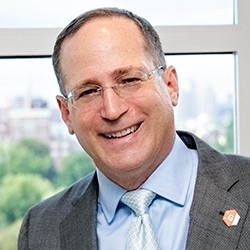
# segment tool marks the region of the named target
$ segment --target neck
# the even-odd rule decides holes
[[[116,169],[116,171],[114,171],[114,169],[107,171],[107,169],[108,168],[100,170],[102,171],[103,170],[103,174],[112,181],[123,188],[127,190],[134,190],[140,187],[152,174],[160,165],[168,155],[172,149],[172,148],[174,144],[175,134],[172,139],[172,142],[167,145],[169,145],[165,153],[160,154],[156,154],[154,158],[149,162],[144,162],[141,166],[137,165],[131,168],[120,169]]]
[[[161,163],[160,161],[158,164],[152,166],[148,166],[148,167],[144,165],[143,166],[132,169],[127,170],[119,170],[119,172],[114,174],[114,172],[110,173],[105,173],[106,176],[112,181],[123,188],[127,190],[134,190],[140,187],[151,175],[158,167]]]

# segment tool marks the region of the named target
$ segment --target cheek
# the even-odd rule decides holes
[[[152,105],[154,108],[152,112],[152,116],[154,116],[154,121],[153,121],[156,127],[161,130],[170,130],[173,128],[174,122],[174,112],[171,98],[166,88],[161,88],[161,92],[157,91],[152,99]]]
[[[84,139],[85,141],[88,137],[87,135],[94,129],[96,125],[95,125],[93,116],[88,115],[90,114],[84,113],[80,113],[82,112],[78,110],[74,112],[71,117],[71,124],[75,134],[78,139],[82,141]]]
[[[75,120],[74,129],[75,134],[76,138],[83,149],[91,156],[93,156],[93,145],[95,145],[97,144],[95,140],[96,140],[96,137],[93,135],[97,134],[94,132],[95,125],[92,123],[86,122],[85,120],[79,119],[77,120]]]
[[[172,112],[172,102],[168,89],[165,85],[163,86],[160,84],[156,84],[154,90],[151,89],[145,99],[145,102],[149,104],[153,107],[158,108],[154,111],[159,112]]]

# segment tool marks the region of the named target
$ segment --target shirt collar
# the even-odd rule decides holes
[[[174,145],[170,153],[161,164],[141,187],[148,189],[154,192],[158,195],[164,198],[180,205],[184,207],[188,193],[188,192],[192,177],[194,173],[195,169],[194,167],[197,162],[197,156],[194,150],[189,150],[177,134]]]
[[[110,223],[114,217],[116,210],[117,207],[120,200],[123,195],[127,190],[124,189],[113,182],[109,179],[98,169],[97,170],[97,174],[99,186],[99,192],[98,201],[99,209],[101,208],[109,224]]]
[[[172,149],[170,153],[161,164],[148,179],[147,181],[142,184],[141,188],[145,188],[150,190],[154,192],[158,195],[164,198],[180,205],[184,206],[186,199],[193,172],[194,166],[193,155],[191,152],[177,135]],[[122,196],[127,190],[126,190],[114,183],[104,175],[101,171],[97,169],[97,173],[99,185],[99,198],[98,196],[99,209],[103,209],[102,210],[109,224],[114,217],[117,207]]]

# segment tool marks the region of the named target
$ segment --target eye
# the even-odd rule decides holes
[[[83,87],[77,90],[76,89],[74,94],[75,100],[82,99],[84,99],[92,96],[97,95],[100,93],[101,89],[99,86],[87,86]]]
[[[136,73],[131,73],[131,74],[120,77],[117,82],[119,83],[117,84],[124,85],[128,86],[137,84],[141,82],[142,80],[143,82],[143,75],[139,72],[134,72]]]

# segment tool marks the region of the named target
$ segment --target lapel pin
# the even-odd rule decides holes
[[[238,222],[239,222],[240,218],[239,214],[237,213],[235,209],[231,209],[233,210],[229,210],[225,211],[224,215],[223,216],[223,220],[225,224],[229,227],[233,226],[237,226]]]

